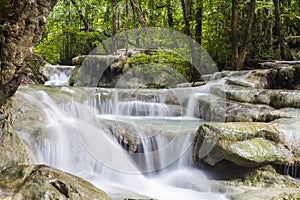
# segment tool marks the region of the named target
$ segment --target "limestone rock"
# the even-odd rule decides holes
[[[120,60],[120,56],[118,55],[87,55],[85,56],[80,56],[73,59],[73,64],[77,66],[73,72],[72,73],[70,80],[71,85],[80,86],[84,86],[97,87],[100,80],[104,83],[105,83],[109,84],[104,86],[110,86],[113,77],[117,74],[117,70],[114,65],[111,64],[115,62]]]
[[[255,105],[250,103],[245,103],[237,102],[229,100],[213,95],[200,95],[197,99],[199,109],[195,111],[196,118],[197,117],[203,118],[208,121],[231,122],[267,122],[286,116],[281,112],[267,105],[263,105],[259,104]]]
[[[227,160],[244,167],[253,167],[262,166],[268,164],[282,164],[291,166],[296,164],[296,161],[300,159],[299,144],[300,146],[299,121],[296,119],[292,120],[281,120],[270,123],[248,123],[244,122],[234,123],[212,123],[206,124],[200,127],[196,136],[195,140],[193,156],[194,161],[199,164],[199,163],[203,162],[212,166],[223,160]]]
[[[70,84],[75,86],[104,87],[133,88],[174,88],[178,84],[185,82],[191,81],[190,69],[191,65],[188,61],[177,56],[177,54],[172,54],[172,52],[153,49],[130,49],[126,55],[124,50],[118,51],[119,55],[86,55],[77,57],[73,59],[73,64],[77,66],[73,72],[70,79]]]
[[[215,183],[215,188],[219,191],[226,192],[229,197],[234,200],[246,200],[251,199],[259,200],[263,199],[268,200],[277,200],[288,199],[292,200],[299,199],[300,191],[300,181],[291,177],[278,174],[272,166],[269,165],[264,167],[256,169],[249,173],[244,176],[243,180],[221,181]]]
[[[44,67],[45,69],[46,62],[43,58],[36,54],[33,54],[31,58],[27,63],[26,74],[26,78],[28,82],[28,83],[39,84],[44,84],[47,79],[43,73]]]
[[[243,103],[260,104],[269,105],[277,109],[282,108],[300,108],[300,91],[296,90],[281,90],[261,89],[231,85],[223,84],[225,85],[214,85],[211,89],[211,93],[220,97],[230,100]]]
[[[241,86],[246,87],[258,88],[263,89],[295,89],[299,82],[298,78],[300,75],[300,64],[292,65],[282,64],[272,69],[254,70],[248,71],[248,73],[243,72],[240,76],[236,76],[237,72],[230,74],[225,78],[228,84]]]
[[[19,164],[25,164],[29,161],[28,160],[26,149],[24,145],[15,131],[9,124],[5,124],[2,133],[0,140],[0,169],[11,166]]]
[[[7,168],[0,173],[0,198],[3,199],[10,198],[14,200],[33,199],[47,200],[54,199],[72,199],[76,200],[87,199],[92,199],[107,200],[111,199],[109,196],[86,181],[73,175],[63,172],[47,166],[41,165],[35,166],[18,165]]]

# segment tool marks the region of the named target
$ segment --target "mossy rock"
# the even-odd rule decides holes
[[[130,74],[135,74],[138,78],[152,84],[164,85],[168,87],[173,87],[177,84],[185,82],[191,81],[196,78],[192,73],[195,73],[195,70],[193,71],[194,68],[192,64],[182,57],[173,52],[161,51],[151,51],[149,52],[143,52],[132,56],[127,60],[123,70],[123,74],[129,73],[129,71],[134,71]],[[201,78],[199,72],[196,77]]]
[[[41,165],[34,166],[26,165],[18,165],[7,168],[0,173],[0,198],[10,198],[15,200],[32,199],[46,200],[57,199],[68,199],[79,200],[84,199],[107,200],[111,200],[111,198],[102,191],[98,189],[94,186],[86,181],[80,178],[75,176],[47,166]]]
[[[2,134],[0,140],[0,170],[4,168],[19,164],[26,164],[28,163],[28,159],[27,152],[25,146],[13,128],[9,124],[5,124],[3,129],[2,130]]]
[[[285,121],[277,121],[270,123],[252,123],[248,122],[218,123],[210,123],[202,125],[199,129],[195,138],[193,159],[197,163],[203,161],[203,162],[213,166],[223,160],[227,160],[233,162],[242,167],[256,167],[263,166],[267,164],[281,165],[280,164],[293,166],[299,158],[300,153],[298,148],[299,144],[299,121],[297,119]]]
[[[27,81],[30,83],[37,84],[44,84],[47,79],[45,75],[44,76],[43,71],[46,65],[46,61],[40,56],[36,54],[33,54],[31,58],[27,63],[27,68],[25,72]]]
[[[300,181],[294,178],[287,176],[279,174],[276,171],[271,165],[266,165],[266,166],[259,168],[254,169],[250,172],[246,174],[242,179],[237,179],[229,181],[219,181],[216,185],[217,191],[221,191],[227,193],[231,200],[249,200],[247,199],[256,200],[282,200],[287,199],[294,200],[299,199],[300,187]]]

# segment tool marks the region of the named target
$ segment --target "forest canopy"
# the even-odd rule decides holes
[[[249,0],[245,1],[233,0],[162,0],[158,1],[154,0],[89,0],[85,1],[79,0],[59,0],[53,11],[48,18],[47,27],[42,37],[35,45],[34,52],[42,56],[50,63],[71,64],[72,57],[87,54],[104,40],[116,34],[130,29],[142,27],[162,27],[182,32],[190,36],[207,50],[220,69],[234,69],[238,70],[264,60],[293,60],[286,41],[287,36],[300,36],[300,0]]]

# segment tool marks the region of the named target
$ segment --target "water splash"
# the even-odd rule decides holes
[[[136,195],[150,197],[156,199],[187,199],[191,200],[212,199],[227,199],[225,195],[211,192],[208,180],[202,172],[193,168],[191,162],[191,141],[199,123],[192,123],[194,127],[184,127],[187,122],[187,126],[192,125],[188,119],[182,121],[178,118],[170,118],[164,117],[160,119],[166,120],[164,128],[152,135],[144,129],[145,125],[146,119],[140,116],[129,120],[128,124],[135,127],[134,135],[142,141],[144,152],[129,153],[120,146],[117,139],[112,135],[112,131],[98,114],[96,114],[94,105],[89,103],[69,102],[67,107],[57,103],[44,91],[29,91],[25,96],[31,101],[33,100],[41,102],[37,107],[38,110],[40,105],[46,115],[45,127],[48,131],[48,135],[42,135],[38,137],[29,134],[27,136],[35,148],[35,164],[46,164],[77,175],[86,179],[98,187],[106,192],[115,199]],[[178,132],[172,130],[168,132],[169,128],[174,126],[179,124],[183,128]],[[126,121],[126,116],[123,116],[123,121],[119,122],[118,120],[114,119],[116,123],[120,123]],[[155,131],[155,125],[151,124],[151,126]]]

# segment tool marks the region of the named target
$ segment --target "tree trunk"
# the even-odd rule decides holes
[[[202,26],[203,10],[203,0],[197,0],[197,4],[196,17],[196,27],[195,38],[196,42],[198,42],[201,46],[202,40]]]
[[[136,12],[138,19],[138,20],[142,27],[147,27],[147,24],[142,12],[142,11],[137,0],[131,0],[132,3],[134,7],[134,9]]]
[[[80,18],[83,23],[84,27],[82,30],[86,31],[90,31],[90,27],[89,26],[88,21],[84,15],[83,13],[84,13],[79,7],[79,6],[76,1],[77,0],[71,0],[71,1],[75,8],[77,13],[78,14]]]
[[[192,8],[192,1],[190,0],[181,0],[182,9],[183,13],[183,18],[185,25],[184,32],[186,35],[191,37],[192,35],[191,33],[190,22],[192,18],[191,12]],[[198,68],[199,63],[196,58],[195,52],[194,41],[192,38],[189,38],[189,45],[191,56],[191,62],[193,66],[197,66]],[[188,81],[195,81],[197,78],[197,71],[195,67],[192,67],[190,70],[190,80]]]
[[[58,0],[38,0],[34,1],[30,0],[14,1],[5,0],[1,1],[0,14],[0,66],[1,70],[0,79],[0,106],[2,106],[6,101],[9,98],[14,94],[20,84],[22,78],[22,74],[27,62],[31,55],[31,50],[35,41],[37,40],[42,33],[45,27],[47,16]]]
[[[272,49],[273,43],[273,28],[274,24],[273,19],[271,16],[272,16],[272,9],[268,8],[266,13],[267,13],[266,25],[267,31],[266,29],[266,34],[267,48]],[[272,0],[265,0],[268,2],[272,2]]]
[[[183,18],[185,26],[184,31],[185,34],[189,36],[191,36],[190,24],[191,12],[191,3],[190,1],[192,0],[181,0],[182,9],[183,13]]]
[[[280,4],[279,0],[273,0],[274,5],[275,9],[275,27],[279,42],[280,50],[280,55],[282,60],[293,60],[291,53],[287,44],[286,43],[282,30],[281,17]]]
[[[125,40],[126,38],[125,46],[126,51],[125,49],[125,55],[127,56],[129,48],[128,41],[129,38],[128,37],[129,21],[130,16],[129,13],[129,9],[128,0],[125,0],[125,8],[126,16],[126,20],[125,25],[126,23],[125,28],[125,36],[126,37]]]
[[[237,70],[241,70],[244,64],[247,52],[247,49],[250,36],[251,30],[252,25],[253,23],[255,12],[255,8],[256,0],[251,0],[250,3],[247,17],[247,21],[245,29],[243,36],[242,46],[241,46],[239,54],[239,59],[237,67]]]
[[[173,11],[172,6],[172,1],[168,1],[167,4],[167,9],[168,23],[169,27],[173,27],[174,25]]]
[[[239,56],[238,45],[238,13],[239,7],[238,9],[239,0],[232,0],[232,19],[231,23],[232,31],[232,68],[239,70],[238,69],[238,60]]]
[[[117,42],[115,37],[114,36],[116,35],[117,31],[117,26],[116,22],[117,18],[116,10],[117,6],[117,2],[118,1],[114,0],[112,2],[112,33],[113,37],[112,40],[113,54],[116,54],[117,52]]]
[[[239,0],[232,0],[232,67],[236,70],[242,70],[242,68],[244,64],[247,51],[248,44],[250,36],[252,24],[254,19],[255,9],[256,0],[251,0],[249,6],[247,16],[247,21],[243,35],[242,45],[241,46],[239,51],[239,47],[238,42],[239,42],[238,33],[238,6]]]

